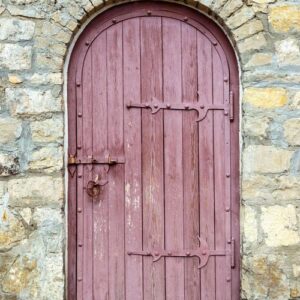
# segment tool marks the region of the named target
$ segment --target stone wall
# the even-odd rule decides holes
[[[0,299],[63,300],[65,291],[64,257],[66,236],[63,154],[64,150],[64,118],[63,71],[68,47],[81,24],[91,15],[105,6],[101,0],[0,0],[0,249]],[[243,96],[242,103],[242,160],[241,175],[242,191],[241,195],[242,265],[242,292],[241,299],[254,300],[274,299],[283,300],[300,298],[300,124],[300,0],[202,0],[201,3],[189,1],[189,5],[210,13],[225,29],[233,42],[240,60]]]

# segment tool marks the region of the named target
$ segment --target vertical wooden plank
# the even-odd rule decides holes
[[[226,249],[225,212],[225,144],[224,111],[214,111],[214,141],[213,139],[214,147],[214,166],[215,188],[215,245],[216,249]],[[224,92],[224,76],[222,68],[222,64],[218,54],[214,48],[213,51],[213,104],[223,104],[224,102],[223,96]],[[224,292],[226,289],[226,261],[225,257],[216,257],[216,300],[224,300]]]
[[[172,250],[183,249],[183,167],[182,142],[183,138],[182,133],[182,112],[173,110],[164,110],[164,165],[165,187],[165,249]],[[182,100],[181,77],[181,22],[167,18],[163,18],[162,22],[163,30],[163,85],[164,101],[171,104],[180,103]],[[175,300],[184,299],[184,258],[166,258],[166,299]]]
[[[209,111],[205,119],[199,123],[199,174],[200,196],[200,236],[206,240],[210,249],[214,249],[215,245],[214,240],[215,231],[214,224],[214,162],[213,135],[213,113]],[[204,105],[212,104],[212,46],[209,40],[199,32],[197,32],[198,75],[198,82],[199,102]],[[210,257],[206,266],[201,269],[201,299],[210,300],[215,300],[215,257]]]
[[[92,80],[93,102],[93,109],[92,113],[93,117],[93,157],[105,157],[107,150],[107,92],[106,69],[106,32],[104,32],[94,41],[92,51]],[[94,241],[93,260],[94,269],[93,270],[94,277],[93,281],[94,299],[108,299],[108,293],[108,216],[108,187],[106,184],[101,190],[101,194],[93,201],[93,237]],[[93,175],[94,179],[98,176],[98,180],[105,179],[107,175],[105,166],[94,165],[94,170]]]
[[[93,260],[91,259],[93,256],[93,211],[92,213],[93,205],[93,200],[84,189],[83,196],[83,217],[84,215],[83,226],[84,237],[82,246],[83,248],[83,295],[85,300],[93,300]],[[87,53],[83,69],[82,81],[83,95],[83,110],[82,114],[83,130],[83,157],[87,157],[92,156],[92,113],[93,109],[92,88],[92,62],[91,47]],[[92,181],[92,166],[83,166],[83,184],[85,188],[91,179]]]
[[[77,274],[76,270],[77,264],[77,204],[77,177],[76,166],[68,166],[68,186],[68,259],[67,266],[68,264],[68,274],[67,295],[68,299],[75,299],[77,294],[76,292],[77,286]],[[76,83],[75,85],[76,65],[72,62],[69,67],[68,74],[68,154],[75,156],[77,151],[76,146],[77,142],[77,138],[76,134],[77,130],[77,119],[76,96]],[[77,47],[72,54],[72,60],[78,51]]]
[[[77,168],[77,178],[78,176],[77,185],[77,208],[78,212],[77,227],[77,299],[79,300],[83,300],[83,265],[83,246],[82,248],[84,237],[84,225],[83,202],[83,197],[84,193],[83,184],[83,167],[84,166],[80,165]]]
[[[124,258],[124,176],[124,164],[117,164],[109,168],[108,198],[109,206],[109,299],[118,300],[125,300],[125,281]],[[124,109],[123,100],[123,61],[122,52],[123,48],[122,41],[122,23],[113,26],[107,30],[107,88],[108,110],[108,149],[112,156],[119,156],[124,155],[123,130],[123,113]]]
[[[82,248],[84,237],[84,224],[83,201],[84,188],[83,177],[83,166],[78,164],[76,173],[77,179],[77,232],[77,285],[77,300],[83,300],[83,246]],[[83,118],[78,116],[81,114],[82,117],[83,106],[82,101],[83,96],[82,89],[82,81],[78,87],[79,81],[76,82],[77,114],[77,146],[76,144],[77,152],[77,156],[82,158],[83,151],[82,147],[83,141]],[[80,80],[77,77],[76,80]]]
[[[232,246],[235,247],[234,240],[232,244],[232,215],[231,192],[231,156],[231,138],[230,134],[231,124],[230,117],[231,113],[227,109],[224,113],[224,131],[224,139],[225,151],[224,160],[225,186],[225,198],[224,204],[226,215],[224,218],[225,227],[225,231],[226,237],[224,243],[226,243],[226,251],[232,253],[233,249]],[[226,282],[224,283],[226,290],[225,298],[229,300],[232,300],[232,255],[227,255],[225,259],[224,265],[226,266]],[[223,86],[223,97],[224,103],[231,106],[229,101],[230,95],[228,80],[229,76],[229,72],[227,60],[223,55],[220,57],[222,62],[223,76],[224,85]]]
[[[163,112],[161,111],[154,115],[147,110],[142,110],[142,168],[143,179],[142,183],[143,187],[143,249],[155,249],[159,250],[164,248],[164,202],[163,193],[164,189],[163,170]],[[141,18],[141,84],[142,98],[143,102],[150,101],[153,97],[162,100],[162,47],[161,24],[161,18],[157,17]],[[144,300],[154,299],[158,300],[165,299],[165,281],[164,258],[153,264],[151,257],[143,257],[144,267]]]
[[[198,153],[198,133],[197,112],[193,111],[183,112],[183,155],[184,171],[183,175],[184,189],[184,248],[189,250],[199,248],[199,243],[197,237],[199,234],[199,185],[198,172],[199,168]],[[197,101],[197,91],[198,87],[197,72],[197,42],[197,30],[183,22],[182,27],[182,85],[183,101],[189,103]],[[197,300],[201,299],[200,290],[200,271],[198,268],[199,258],[185,258],[185,299],[192,300]]]
[[[124,137],[126,164],[125,165],[125,241],[126,293],[126,299],[143,299],[143,257],[134,255],[128,256],[127,251],[142,250],[142,214],[141,157],[141,110],[137,109],[125,109],[124,120]],[[140,82],[140,20],[138,18],[128,20],[123,23],[123,28],[124,82],[124,98],[125,104],[131,101],[135,103],[141,103]]]

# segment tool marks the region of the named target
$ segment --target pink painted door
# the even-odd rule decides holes
[[[69,240],[69,299],[88,300],[183,299],[220,300],[239,299],[239,269],[238,206],[237,202],[238,180],[238,133],[236,108],[237,94],[237,77],[235,61],[226,39],[211,21],[186,8],[175,5],[145,3],[125,5],[107,12],[94,20],[83,33],[76,46],[71,61],[69,73]]]

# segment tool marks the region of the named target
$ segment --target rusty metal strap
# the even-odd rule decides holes
[[[102,157],[82,157],[78,158],[74,156],[70,155],[69,154],[68,161],[68,165],[78,165],[103,164],[109,165],[120,164],[124,164],[125,162],[125,158],[124,156],[112,157],[114,156]]]

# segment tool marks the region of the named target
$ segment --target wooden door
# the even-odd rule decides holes
[[[96,18],[84,31],[77,43],[70,62],[68,87],[69,115],[69,227],[68,299],[89,300],[182,299],[220,300],[239,299],[238,133],[238,111],[237,68],[233,52],[224,34],[206,17],[179,5],[144,2],[127,4],[110,10]]]

